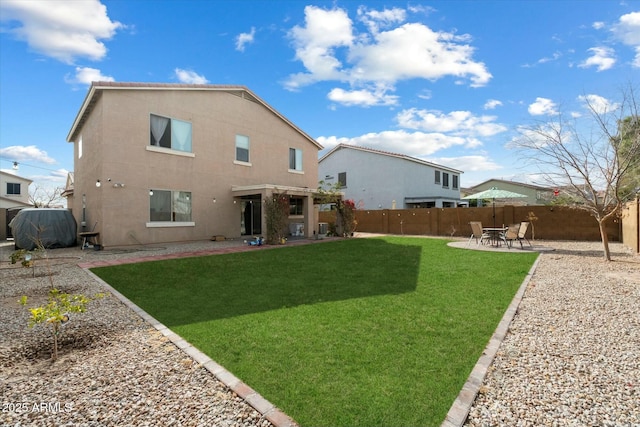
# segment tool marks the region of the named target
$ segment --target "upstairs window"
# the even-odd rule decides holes
[[[250,158],[249,155],[249,137],[241,135],[236,135],[236,139],[235,143],[236,149],[236,161],[248,163]]]
[[[6,194],[9,195],[20,195],[21,193],[21,184],[19,183],[7,183],[6,190]]]
[[[459,176],[457,175],[452,175],[452,188],[454,189],[458,189],[459,187]]]
[[[435,184],[440,184],[441,182],[441,175],[440,171],[436,170],[435,173]]]
[[[289,151],[289,170],[296,171],[302,171],[302,151],[303,150],[299,149],[290,148]]]
[[[191,192],[162,190],[150,190],[150,222],[188,222],[192,221],[191,198]]]
[[[447,173],[442,173],[442,186],[446,188],[450,187],[449,186],[449,174]]]
[[[179,151],[192,152],[192,127],[191,123],[182,120],[172,119],[152,114],[150,116],[150,145]]]
[[[347,173],[345,172],[340,172],[338,175],[338,182],[341,188],[347,187]]]

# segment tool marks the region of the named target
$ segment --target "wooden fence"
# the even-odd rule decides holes
[[[500,226],[523,221],[531,221],[527,234],[528,239],[599,241],[601,237],[596,220],[586,211],[557,206],[496,206],[494,215],[494,207],[486,207],[409,209],[386,210],[356,210],[357,231],[386,234],[450,236],[465,237],[472,235],[469,221],[481,221],[484,226]],[[607,223],[606,229],[610,241],[622,241],[622,228],[620,218],[615,218]],[[319,222],[335,222],[335,212],[320,212]]]

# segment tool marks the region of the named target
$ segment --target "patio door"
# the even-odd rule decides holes
[[[261,226],[262,224],[261,200],[259,196],[257,197],[252,197],[241,200],[241,235],[258,235],[262,234]]]

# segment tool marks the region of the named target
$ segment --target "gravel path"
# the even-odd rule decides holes
[[[113,426],[271,426],[270,422],[115,298],[109,297],[93,301],[88,313],[76,316],[66,325],[59,359],[54,363],[49,362],[50,340],[44,327],[26,328],[27,312],[15,303],[22,294],[30,295],[31,305],[45,300],[49,281],[44,264],[38,264],[33,278],[32,271],[12,266],[6,262],[13,246],[0,247],[0,372],[0,425],[15,426]],[[599,243],[544,242],[557,250],[543,255],[503,344],[488,374],[467,420],[468,426],[640,426],[640,257],[631,255],[617,242],[611,245],[615,262],[607,264],[602,261]],[[239,246],[242,242],[226,241],[120,251],[81,251],[77,248],[49,250],[54,283],[64,291],[92,295],[104,290],[77,264],[86,262]]]
[[[602,261],[601,243],[554,242],[547,245],[557,248],[554,252],[544,253],[522,299],[517,313],[486,377],[465,424],[469,426],[640,426],[640,257],[631,255],[619,244],[611,244],[614,261],[608,264]]]

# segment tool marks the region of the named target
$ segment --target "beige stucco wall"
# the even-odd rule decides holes
[[[231,186],[256,186],[268,184],[278,187],[316,188],[317,184],[317,162],[318,146],[263,105],[224,91],[198,90],[148,90],[110,89],[103,91],[75,138],[75,184],[72,210],[80,226],[83,220],[83,194],[86,201],[84,216],[86,226],[78,231],[92,230],[94,223],[105,247],[208,239],[215,235],[240,238],[240,203]],[[162,227],[149,226],[149,189],[162,190],[191,191],[193,225],[173,224]],[[192,126],[192,154],[150,148],[150,113],[190,122]],[[235,163],[235,134],[250,136],[250,165]],[[288,170],[289,147],[303,150],[303,173],[293,173]],[[80,137],[82,141],[82,157],[78,157]],[[315,224],[309,224],[308,235],[312,234]],[[102,185],[98,188],[94,185],[99,178]]]

